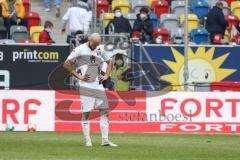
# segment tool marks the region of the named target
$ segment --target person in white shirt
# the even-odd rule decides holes
[[[82,0],[75,5],[69,8],[62,18],[62,34],[65,33],[66,29],[66,26],[68,22],[69,24],[70,36],[74,35],[76,32],[80,30],[81,31],[85,34],[87,34],[89,30],[91,19],[92,21],[92,12],[90,9],[88,4]]]
[[[97,108],[100,112],[100,125],[102,136],[102,146],[111,146],[116,147],[117,145],[113,143],[108,139],[109,125],[108,114],[109,116],[109,108],[106,94],[104,90],[103,86],[101,82],[107,79],[110,75],[112,67],[112,61],[110,57],[105,52],[102,45],[100,45],[101,41],[101,36],[97,33],[93,33],[89,38],[88,42],[81,45],[75,48],[69,56],[65,62],[63,67],[73,76],[77,78],[79,81],[80,90],[83,116],[82,117],[82,125],[84,137],[86,141],[86,146],[92,146],[90,135],[89,122],[89,116],[90,112]],[[101,75],[100,69],[102,68],[101,65],[105,62],[107,63],[107,67],[105,75]],[[72,65],[75,65],[78,71],[80,69],[80,73],[73,69]]]

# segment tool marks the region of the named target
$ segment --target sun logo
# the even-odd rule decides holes
[[[188,84],[192,84],[194,82],[207,83],[215,81],[221,81],[235,72],[236,72],[236,69],[232,69],[220,68],[223,63],[227,58],[229,56],[229,52],[221,56],[214,59],[213,58],[215,52],[215,48],[211,48],[207,51],[206,52],[205,47],[200,47],[195,51],[197,52],[193,53],[192,49],[188,47],[188,58],[189,78],[187,82]],[[173,87],[172,89],[177,91],[181,91],[185,88],[183,87],[184,81],[184,56],[175,49],[171,48],[173,54],[175,59],[175,63],[174,61],[164,60],[163,61],[173,72],[173,73],[161,76],[160,78],[171,83],[172,83]],[[194,91],[194,87],[192,86],[188,86],[188,90],[190,91]]]

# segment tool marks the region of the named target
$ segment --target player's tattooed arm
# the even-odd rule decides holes
[[[112,68],[112,64],[113,66],[112,61],[113,60],[108,60],[107,62],[106,60],[107,66],[106,74],[103,76],[104,75],[99,75],[99,80],[102,81],[107,80],[109,78]]]
[[[90,75],[84,75],[84,76],[76,72],[72,66],[75,65],[73,64],[75,63],[70,60],[66,60],[63,66],[63,68],[67,71],[73,76],[82,81],[88,81],[90,77],[88,76]]]

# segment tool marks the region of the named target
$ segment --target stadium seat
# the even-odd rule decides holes
[[[132,37],[134,38],[138,38],[139,40],[141,36],[141,32],[137,31],[133,31],[135,32],[132,32]]]
[[[7,39],[8,38],[7,29],[6,28],[1,26],[0,29],[0,39]]]
[[[231,28],[231,25],[237,26],[238,24],[239,18],[237,16],[233,15],[225,15],[225,18],[228,23],[230,28]]]
[[[231,6],[231,4],[233,1],[237,1],[235,0],[225,0],[226,3],[227,1],[228,6]]]
[[[0,17],[0,27],[6,27],[4,25],[4,21],[2,17]]]
[[[152,5],[153,1],[157,1],[155,0],[146,0],[146,1],[150,7]]]
[[[228,15],[231,14],[231,9],[230,9],[228,4],[226,3],[228,2],[222,1],[223,5],[223,11],[224,15]]]
[[[102,21],[103,19],[103,24],[104,28],[107,27],[108,23],[109,25],[110,19],[111,21],[114,17],[114,13],[102,13],[101,16]]]
[[[210,8],[208,3],[206,1],[202,0],[195,0],[193,1],[192,1],[191,5],[191,9],[193,12],[193,13],[197,15],[199,19],[201,19],[206,15],[207,15],[209,11],[209,7]]]
[[[163,28],[155,27],[152,34],[153,40],[154,40],[159,37],[161,37],[162,41],[163,44],[168,43],[169,43],[169,33],[167,29]]]
[[[132,12],[134,12],[136,14],[140,12],[140,9],[144,7],[149,8],[148,3],[144,0],[139,0],[133,3],[132,4]]]
[[[124,14],[124,17],[128,19],[130,24],[131,24],[131,26],[132,28],[135,21],[137,18],[135,13],[126,13],[128,14]]]
[[[178,28],[175,30],[176,31],[171,34],[171,39],[173,39],[173,43],[176,44],[183,44],[184,40],[183,41],[184,37],[184,29],[182,28]]]
[[[149,15],[150,19],[152,20],[154,28],[155,27],[159,27],[160,24],[158,19],[155,13],[154,12],[150,12]]]
[[[199,20],[197,16],[198,15],[192,14],[188,14],[188,32],[189,32],[193,31],[191,30],[194,29],[198,28],[199,24]],[[180,16],[180,23],[183,27],[184,24],[184,14]]]
[[[25,8],[26,15],[31,11],[30,6],[30,0],[22,0],[24,8]]]
[[[191,32],[191,37],[192,41],[196,43],[197,44],[201,44],[205,43],[203,44],[209,43],[209,35],[208,31],[204,28],[200,29],[193,29]]]
[[[184,14],[185,10],[185,1],[179,0],[175,0],[177,1],[172,1],[171,6],[171,13],[172,13],[178,16],[178,17],[183,14]]]
[[[26,27],[24,26],[19,26],[13,25],[15,26],[11,26],[10,31],[11,40],[12,38],[15,42],[21,39],[28,39],[28,31]]]
[[[211,8],[216,5],[217,2],[221,0],[206,0],[206,1],[209,5]]]
[[[233,1],[231,4],[231,8],[232,14],[238,16],[236,17],[240,18],[240,1]]]
[[[37,26],[41,25],[41,19],[38,13],[34,12],[29,12],[27,16],[28,25],[27,29],[28,28],[29,31],[32,26]]]
[[[162,14],[170,13],[169,12],[169,5],[167,1],[165,0],[162,0],[158,1],[153,1],[152,5],[151,6],[151,10],[156,14],[158,18],[160,18]]]
[[[175,32],[175,29],[179,27],[179,23],[178,18],[175,14],[162,14],[160,18],[160,24],[162,28],[166,28],[171,34]]]
[[[112,3],[112,10],[113,10],[117,7],[121,8],[121,10],[123,14],[131,12],[130,11],[130,4],[128,0],[113,0]]]
[[[231,40],[230,34],[228,30],[225,31],[224,39],[227,44],[231,43],[230,42],[230,38]]]
[[[97,0],[97,18],[99,18],[102,12],[103,13],[104,11],[104,13],[108,12],[108,9],[109,5],[107,0]]]
[[[39,37],[40,33],[44,30],[44,27],[42,26],[34,26],[30,28],[30,33],[31,41],[32,39],[35,43],[39,43]]]
[[[21,40],[17,40],[16,43],[35,43],[33,40],[29,39],[19,39]]]

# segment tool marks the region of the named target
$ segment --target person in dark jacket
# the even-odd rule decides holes
[[[48,21],[46,21],[44,25],[44,29],[40,34],[39,39],[39,43],[55,43],[55,41],[53,41],[50,35],[50,34],[52,30],[53,26],[52,22]]]
[[[114,19],[111,20],[106,28],[106,34],[109,34],[109,30],[114,31],[114,33],[128,33],[130,35],[132,30],[131,26],[128,20],[124,17],[123,16],[121,10],[121,8],[117,7],[114,9],[115,17],[114,15]]]
[[[140,9],[140,13],[138,15],[137,13],[137,18],[134,23],[133,30],[133,32],[141,32],[141,36],[140,39],[142,42],[146,42],[150,43],[152,36],[153,29],[153,25],[152,21],[149,16],[148,13],[148,9],[144,7]]]
[[[222,9],[223,7],[223,3],[221,2],[217,2],[215,6],[211,9],[207,16],[206,27],[206,28],[210,34],[210,39],[212,44],[214,40],[214,36],[217,34],[221,34],[223,38],[226,28],[228,24],[226,20],[225,19]]]

